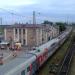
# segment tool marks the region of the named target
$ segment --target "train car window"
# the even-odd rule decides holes
[[[25,75],[25,71],[24,69],[21,73],[21,75]]]
[[[27,70],[28,73],[30,71],[30,67],[28,67]]]
[[[55,45],[57,43],[53,43],[51,46],[51,47]]]
[[[32,64],[33,69],[32,67],[32,72],[33,74],[36,70],[37,68],[36,64],[37,66],[36,62],[35,60]]]

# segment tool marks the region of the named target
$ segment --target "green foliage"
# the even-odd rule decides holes
[[[48,24],[52,25],[54,23],[47,20],[46,20],[42,23],[44,24]]]
[[[65,30],[67,28],[63,25],[59,25],[59,31],[61,32]]]
[[[61,32],[65,30],[66,29],[66,25],[68,24],[60,22],[55,22],[57,23],[55,24],[59,26],[59,32]]]

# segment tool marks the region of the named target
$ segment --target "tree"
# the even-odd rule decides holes
[[[59,26],[59,32],[61,32],[65,30],[66,28],[66,23],[59,22],[55,22],[57,23],[55,24]]]
[[[48,24],[52,25],[54,23],[47,20],[46,20],[42,23],[44,24]]]

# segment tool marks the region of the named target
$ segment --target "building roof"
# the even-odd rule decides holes
[[[37,25],[29,24],[16,24],[12,25],[1,25],[1,27],[6,28],[41,28],[43,26],[40,24],[35,24]]]

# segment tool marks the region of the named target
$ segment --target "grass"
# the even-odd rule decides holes
[[[47,63],[43,64],[45,65],[43,66],[38,74],[39,75],[52,75],[54,74],[49,74],[49,65],[52,64],[59,64],[63,58],[66,52],[69,45],[71,41],[72,37],[70,37],[58,50],[50,59],[49,57],[49,61],[48,59]],[[73,34],[72,33],[72,35],[73,35]]]

